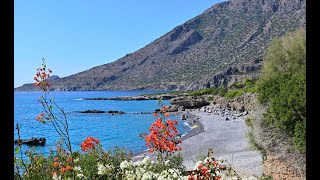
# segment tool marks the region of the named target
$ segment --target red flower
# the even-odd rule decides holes
[[[158,115],[155,111],[153,114],[154,116],[158,116]]]
[[[73,159],[69,157],[68,156],[67,161],[71,162],[72,160]]]
[[[36,120],[39,121],[44,115],[44,113],[39,113],[41,114],[37,116]]]
[[[53,165],[55,167],[56,167],[60,164],[58,162],[54,162]]]
[[[164,123],[161,118],[158,118],[151,126],[149,129],[150,130],[150,134],[148,135],[144,135],[145,140],[150,152],[157,151],[163,152],[165,151],[171,153],[174,151],[178,151],[182,149],[176,145],[182,142],[180,141],[175,140],[175,137],[178,132],[178,131],[175,126],[178,122],[176,120],[172,121],[168,120],[166,122],[168,123]]]
[[[164,116],[167,117],[171,114],[168,113],[164,113]]]
[[[66,170],[66,168],[62,168],[60,169],[61,173],[64,173]]]
[[[81,150],[85,152],[89,151],[90,150],[95,148],[96,144],[99,144],[99,140],[90,136],[86,138],[81,144]]]
[[[73,169],[73,167],[68,165],[67,165],[65,169],[68,171]]]
[[[58,161],[59,159],[57,156],[54,160],[54,161]]]
[[[57,172],[55,171],[54,170],[53,175],[57,175]]]

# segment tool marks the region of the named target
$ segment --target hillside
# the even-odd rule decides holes
[[[95,67],[90,69],[67,77],[55,79],[51,90],[65,90],[69,91],[84,90],[121,90],[148,89],[186,90],[217,86],[221,84],[226,84],[231,80],[241,75],[252,76],[257,76],[261,65],[261,58],[267,46],[274,37],[283,35],[288,32],[292,31],[301,27],[305,27],[306,0],[233,0],[216,4],[199,15],[177,27],[144,47],[119,59],[114,62]],[[26,84],[14,90],[36,90],[32,84]]]

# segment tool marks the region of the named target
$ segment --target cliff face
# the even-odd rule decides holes
[[[305,22],[306,0],[233,0],[216,4],[199,15],[179,26],[142,48],[119,59],[114,62],[95,67],[85,71],[66,77],[54,80],[52,90],[114,90],[153,89],[181,90],[196,89],[215,86],[222,84],[227,84],[234,75],[239,76],[245,74],[250,74],[250,76],[256,76],[261,63],[260,61],[266,48],[272,39],[277,36],[281,36],[288,32],[305,26]],[[31,83],[18,88],[15,90],[35,90]]]

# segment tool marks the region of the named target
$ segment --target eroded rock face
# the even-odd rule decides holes
[[[173,105],[177,105],[175,106],[181,107],[181,106],[185,109],[189,109],[200,108],[202,107],[210,104],[205,98],[201,97],[183,96],[179,97],[178,97],[171,100],[170,103]]]
[[[233,111],[237,111],[246,115],[246,114],[252,110],[256,100],[256,96],[255,94],[245,93],[244,95],[231,99],[226,99],[222,97],[218,96],[214,96],[212,101],[210,101],[212,105],[216,108],[227,109]]]

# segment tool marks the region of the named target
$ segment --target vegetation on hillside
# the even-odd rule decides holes
[[[275,39],[267,50],[264,59],[264,63],[261,72],[261,76],[257,84],[258,99],[263,105],[267,106],[267,110],[264,116],[264,122],[267,126],[279,128],[289,134],[293,138],[294,146],[296,149],[303,153],[306,151],[306,39],[305,30],[301,29],[280,38]]]
[[[220,86],[216,88],[207,88],[195,91],[189,92],[188,94],[192,96],[212,95],[218,95],[224,97],[228,99],[241,96],[244,93],[255,93],[256,91],[256,86],[255,84],[256,80],[254,79],[245,79],[245,81],[243,82],[239,82],[235,84],[228,87],[226,86]]]

